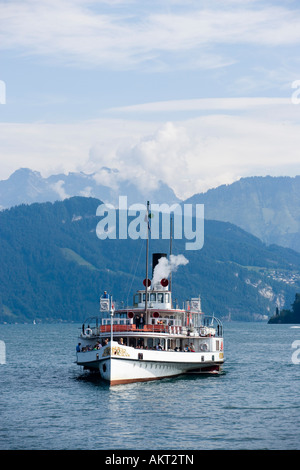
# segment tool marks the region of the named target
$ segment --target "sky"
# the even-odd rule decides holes
[[[300,173],[300,3],[293,0],[150,0],[0,0],[0,179],[6,179],[18,168],[25,167],[39,172],[45,177],[53,174],[75,172],[95,173],[95,178],[101,181],[106,178],[105,167],[114,169],[115,178],[133,181],[140,188],[155,188],[160,180],[168,184],[180,199],[249,176],[294,176]]]

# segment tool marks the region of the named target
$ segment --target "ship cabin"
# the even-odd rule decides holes
[[[116,308],[112,300],[102,296],[100,300],[100,316],[94,320],[94,327],[90,327],[92,319],[87,320],[82,326],[81,339],[84,343],[90,344],[97,339],[104,345],[106,339],[112,339],[124,345],[140,349],[155,349],[179,351],[208,351],[221,350],[221,342],[214,340],[222,336],[222,324],[217,318],[205,316],[201,309],[201,301],[200,296],[187,301],[182,309],[173,306],[171,293],[168,283],[164,278],[160,283],[147,289],[147,303],[145,289],[137,291],[133,299],[133,306],[129,308]]]
[[[183,351],[187,348],[195,347],[195,351],[210,350],[218,350],[222,342],[222,323],[215,317],[208,317],[202,312],[200,296],[185,302],[182,309],[173,304],[170,282],[166,277],[159,280],[154,275],[156,267],[159,263],[160,258],[168,256],[164,253],[153,253],[152,260],[152,280],[143,281],[144,288],[137,291],[133,298],[132,307],[118,308],[105,290],[100,299],[100,316],[94,319],[94,326],[90,327],[92,319],[86,320],[82,327],[80,338],[84,346],[90,346],[97,338],[102,344],[106,340],[112,339],[126,345],[136,348],[155,349],[159,347],[165,350]],[[220,338],[221,341],[216,342],[216,338]]]

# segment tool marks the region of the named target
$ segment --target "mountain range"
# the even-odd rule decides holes
[[[181,203],[204,204],[205,218],[211,220],[217,220],[231,223],[258,237],[267,244],[275,244],[290,248],[300,252],[300,176],[292,177],[253,177],[243,178],[231,184],[219,186],[204,193],[196,194],[185,201],[181,201],[170,187],[161,181],[157,181],[157,188],[148,191],[142,190],[133,182],[123,180],[117,170],[105,167],[96,174],[75,173],[52,175],[44,179],[39,172],[24,168],[16,171],[6,180],[0,181],[0,208],[7,208],[24,203],[42,202],[62,200],[68,197],[77,196],[93,197],[102,201],[111,203],[118,207],[118,195],[127,195],[129,205],[136,202],[145,203],[147,199],[152,203],[165,203],[171,205],[175,203]]]
[[[106,167],[102,167],[97,173],[87,174],[82,172],[52,175],[45,178],[39,172],[26,168],[21,168],[17,170],[6,180],[0,180],[0,208],[5,209],[21,204],[30,204],[36,202],[52,202],[74,196],[93,197],[118,206],[118,195],[127,195],[129,205],[138,202],[145,203],[146,199],[158,204],[161,201],[172,204],[179,201],[174,192],[170,187],[161,181],[157,181],[157,188],[145,191],[129,180],[123,180],[120,176],[118,170]]]
[[[267,244],[273,243],[296,250],[300,253],[300,176],[292,177],[268,177],[253,177],[243,178],[229,185],[223,185],[204,193],[196,194],[185,202],[194,204],[204,204],[206,219],[230,222],[240,227],[258,237]]]
[[[142,289],[145,276],[145,240],[98,239],[96,229],[100,219],[95,213],[102,201],[89,197],[74,197],[55,202],[22,204],[0,212],[0,322],[67,321],[83,321],[86,317],[98,315],[99,307],[99,295],[106,289],[120,305],[131,304],[132,296],[137,289]],[[181,306],[184,300],[201,295],[203,311],[225,319],[240,320],[265,320],[274,314],[276,308],[289,307],[300,288],[300,253],[275,245],[268,246],[255,236],[228,222],[205,220],[205,243],[201,250],[185,251],[185,239],[173,240],[172,254],[184,254],[188,261],[187,266],[180,266],[172,277],[173,302]],[[169,240],[150,240],[150,252],[169,253]]]

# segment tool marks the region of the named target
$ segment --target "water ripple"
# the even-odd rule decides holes
[[[74,364],[74,348],[76,343],[77,325],[35,325],[35,337],[32,336],[32,325],[1,326],[1,336],[7,345],[7,364],[0,366],[0,414],[1,418],[0,449],[136,449],[176,449],[181,450],[208,449],[300,449],[299,421],[300,415],[299,392],[300,366],[291,363],[291,344],[299,335],[299,331],[280,324],[277,329],[265,324],[240,324],[232,323],[225,325],[226,362],[221,376],[204,376],[190,375],[157,381],[109,387],[98,375],[84,372]]]

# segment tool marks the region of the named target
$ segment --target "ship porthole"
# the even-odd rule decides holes
[[[105,371],[106,373],[106,364],[104,364],[102,368],[104,373]]]

